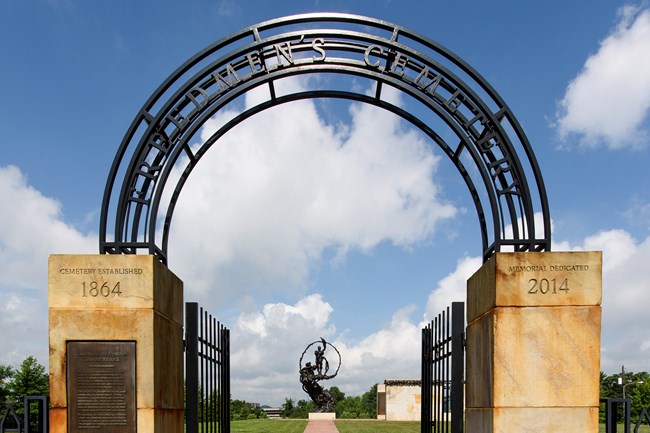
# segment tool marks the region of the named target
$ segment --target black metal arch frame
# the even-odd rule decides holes
[[[475,70],[453,53],[427,37],[385,21],[349,14],[321,13],[291,16],[265,22],[232,34],[199,52],[168,77],[148,100],[133,121],[118,150],[105,187],[100,224],[100,252],[114,254],[150,253],[166,263],[170,226],[176,203],[187,179],[200,159],[221,136],[246,119],[264,110],[302,99],[337,98],[371,104],[396,114],[418,128],[442,149],[460,173],[473,199],[480,225],[484,262],[496,251],[550,251],[550,218],[545,187],[534,153],[520,125],[501,97]],[[334,74],[365,79],[374,84],[374,95],[332,88],[322,88],[281,95],[275,90],[278,80],[303,74]],[[210,138],[193,149],[191,144],[207,120],[249,91],[260,87],[268,89],[269,99],[242,112],[224,125]],[[433,115],[434,125],[426,114],[418,116],[382,98],[385,86],[398,89]],[[171,193],[163,194],[175,168],[182,172]],[[451,143],[438,132],[441,124],[453,139]],[[113,239],[109,240],[108,225],[113,215]],[[535,214],[542,216],[542,228],[535,225]]]

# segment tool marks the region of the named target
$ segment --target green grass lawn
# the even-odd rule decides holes
[[[231,421],[231,433],[303,433],[307,425],[308,421],[306,420],[289,420],[267,419],[259,419],[255,420]]]
[[[335,423],[340,433],[416,433],[420,431],[420,426],[419,422],[391,422],[367,420],[337,420]],[[253,420],[231,421],[231,433],[303,433],[307,425],[308,420],[278,420],[265,419],[261,420]]]
[[[420,431],[420,426],[419,422],[378,421],[368,420],[336,420],[335,423],[340,433],[416,433]],[[307,425],[308,420],[279,420],[264,419],[260,420],[231,421],[231,433],[303,433]],[[639,430],[639,433],[650,433],[650,426],[642,425]],[[605,426],[601,423],[599,433],[605,433]],[[621,423],[618,428],[619,433],[625,432]],[[634,425],[632,425],[630,432],[634,432]]]
[[[420,431],[420,422],[388,422],[366,421],[345,421],[337,420],[335,423],[340,433],[416,433]],[[650,426],[646,425],[642,425],[639,429],[639,433],[650,433]],[[599,433],[605,433],[605,424],[600,424],[599,429]],[[620,423],[616,432],[623,433],[625,428]],[[630,433],[634,433],[634,423],[630,429]]]
[[[638,431],[640,433],[650,433],[650,426],[644,424],[642,425],[641,425]],[[624,425],[622,424],[618,424],[617,431],[618,433],[622,433],[626,430],[624,430]],[[604,424],[600,424],[599,429],[599,433],[605,433],[606,431],[605,426]],[[630,428],[630,432],[632,433],[634,432],[635,424],[632,424]]]

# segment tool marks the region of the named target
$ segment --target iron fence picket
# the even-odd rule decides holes
[[[186,303],[186,433],[199,433],[199,423],[201,433],[230,433],[230,386],[229,363],[229,330],[196,303]]]
[[[464,303],[456,302],[444,310],[422,329],[421,428],[421,433],[462,433],[464,421],[464,332],[465,328],[464,309]]]
[[[198,433],[199,413],[199,367],[198,344],[198,304],[194,303],[186,303],[186,342],[185,346],[186,366],[186,375],[185,379],[186,393],[186,429],[187,433]]]
[[[452,422],[451,423],[451,433],[463,433],[464,415],[464,394],[465,390],[464,383],[465,355],[465,307],[463,302],[454,302],[452,305],[452,328],[451,357],[451,378],[450,401]],[[459,420],[454,423],[454,419]]]
[[[220,365],[221,369],[221,375],[223,379],[223,387],[222,402],[221,406],[223,410],[223,423],[224,429],[222,433],[230,433],[231,424],[230,413],[230,397],[231,393],[230,380],[230,330],[226,328],[222,328],[223,342],[223,361]]]
[[[20,420],[11,402],[7,402],[6,408],[0,417],[0,433],[6,433],[21,432],[22,429]]]
[[[431,387],[423,386],[423,384],[431,383],[430,374],[430,367],[432,364],[429,358],[431,355],[429,348],[431,345],[431,329],[428,324],[426,327],[422,329],[422,351],[421,374],[421,382],[422,386],[421,393],[421,433],[431,433],[431,426],[432,418],[430,413],[432,408],[431,404],[427,404],[424,402],[430,402],[432,398],[431,391],[432,391]]]

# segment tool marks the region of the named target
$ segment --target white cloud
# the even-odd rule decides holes
[[[646,351],[650,350],[650,340],[646,340],[641,344],[640,348],[642,351]]]
[[[81,253],[96,252],[98,247],[96,235],[85,236],[63,221],[60,203],[53,199],[46,197],[27,183],[27,179],[16,166],[0,167],[0,202],[7,204],[0,213],[0,284],[24,288],[43,289],[40,285],[46,280],[48,255],[54,253]]]
[[[578,76],[569,84],[564,97],[559,103],[556,124],[560,137],[565,141],[570,134],[577,134],[581,139],[581,145],[588,147],[593,147],[603,144],[612,149],[645,146],[648,136],[646,121],[650,104],[650,17],[650,10],[626,6],[619,10],[619,21],[613,30],[600,44],[598,51],[590,56]]]
[[[209,289],[218,291],[228,298],[227,288],[238,287],[237,298],[262,290],[303,290],[310,273],[319,263],[325,250],[334,251],[340,260],[351,250],[369,251],[384,240],[405,248],[431,238],[439,221],[454,216],[457,209],[440,199],[441,193],[433,180],[439,160],[416,131],[404,129],[396,116],[366,105],[351,105],[350,112],[352,121],[350,125],[330,125],[322,123],[313,101],[301,101],[268,110],[249,119],[221,138],[206,154],[190,177],[179,201],[172,225],[169,256],[171,266],[187,283],[187,288],[197,296]],[[214,119],[203,129],[202,140],[206,140],[223,122],[235,115],[231,110]],[[246,96],[248,107],[265,99],[261,92]],[[298,80],[283,83],[294,91],[303,88]]]
[[[423,324],[412,321],[410,316],[416,309],[413,305],[396,311],[388,324],[378,331],[368,336],[357,343],[337,339],[336,343],[345,361],[345,376],[340,379],[336,385],[349,395],[360,395],[376,383],[381,383],[386,379],[408,379],[419,378],[420,372],[421,346],[421,329]]]
[[[266,403],[281,404],[284,397],[306,398],[298,381],[298,360],[306,345],[321,337],[333,342],[341,352],[343,363],[339,376],[326,385],[336,385],[349,395],[360,395],[373,384],[388,378],[413,378],[419,375],[420,330],[423,324],[410,316],[424,314],[430,318],[455,300],[464,299],[466,280],[481,264],[479,258],[465,258],[458,261],[456,269],[438,283],[429,297],[425,312],[411,306],[397,310],[383,327],[361,339],[354,341],[339,333],[333,320],[334,308],[317,293],[299,299],[292,304],[274,303],[258,308],[251,307],[240,313],[232,328],[232,368],[234,397]],[[46,270],[47,256],[56,246],[65,244],[68,248],[56,252],[71,253],[92,252],[96,245],[95,236],[84,236],[62,221],[59,202],[44,196],[29,185],[20,170],[14,167],[0,168],[0,200],[13,203],[0,217],[0,245],[3,258],[14,258],[13,267],[32,270],[26,273],[14,272],[3,260],[0,287],[3,301],[0,305],[0,346],[4,348],[0,363],[16,364],[33,353],[41,362],[46,363],[47,352],[46,295]],[[600,231],[585,239],[581,245],[570,246],[566,241],[554,245],[569,250],[604,250],[603,291],[603,336],[602,369],[612,372],[624,364],[630,370],[647,370],[650,360],[650,341],[647,336],[647,307],[650,303],[650,267],[646,265],[650,252],[650,237],[639,241],[623,230]]]
[[[478,257],[465,257],[457,262],[456,269],[440,281],[435,289],[429,295],[425,312],[425,320],[431,320],[454,302],[460,301],[465,303],[467,290],[467,281],[482,265],[482,258]]]
[[[298,380],[299,360],[306,346],[322,337],[333,343],[341,354],[341,369],[337,377],[323,384],[327,387],[336,385],[348,395],[360,395],[375,383],[379,383],[388,378],[415,378],[419,376],[420,325],[412,323],[410,315],[416,307],[408,307],[397,311],[386,326],[358,342],[351,342],[340,336],[335,337],[335,328],[330,320],[333,309],[320,295],[310,295],[300,300],[294,305],[278,303],[265,305],[260,312],[241,314],[232,332],[232,364],[234,397],[262,403],[281,404],[284,398],[309,399],[302,390]],[[338,366],[338,358],[331,348],[325,352],[333,370]],[[304,353],[303,364],[313,360],[313,352]]]
[[[628,209],[621,214],[632,224],[638,226],[642,226],[650,229],[650,203],[638,196],[634,196],[631,200],[631,203]]]
[[[298,360],[305,346],[316,339],[323,337],[329,340],[336,330],[330,322],[332,307],[318,295],[311,295],[301,299],[293,305],[278,303],[265,305],[260,312],[241,313],[232,330],[232,355],[231,362],[232,366],[234,398],[238,398],[261,403],[281,404],[284,397],[304,398],[298,380]]]
[[[234,15],[238,12],[240,8],[239,8],[237,3],[231,0],[219,0],[217,3],[217,12],[218,16],[223,17],[230,17]]]
[[[0,334],[0,347],[4,348],[0,355],[0,364],[18,366],[28,356],[35,356],[40,364],[47,365],[49,353],[48,349],[47,318],[47,296],[40,293],[34,294],[19,292],[7,292],[0,288],[0,329],[4,330]]]
[[[14,166],[0,167],[0,203],[6,204],[0,214],[0,295],[3,300],[0,305],[0,347],[11,349],[0,352],[0,363],[16,364],[29,355],[34,355],[41,363],[46,364],[48,355],[47,330],[47,270],[49,253],[96,253],[98,246],[96,235],[84,235],[63,221],[60,202],[44,196],[30,185],[20,169]]]
[[[647,371],[650,364],[650,356],[647,351],[647,330],[650,323],[647,318],[647,307],[650,303],[650,268],[647,261],[650,256],[650,236],[640,242],[624,230],[605,230],[588,237],[579,246],[570,246],[567,242],[563,242],[564,250],[603,251],[602,348],[601,370],[612,373],[624,365],[630,370],[639,371]]]
[[[258,312],[241,313],[233,332],[233,370],[236,398],[255,399],[276,404],[282,403],[284,397],[302,399],[308,397],[299,389],[297,361],[306,345],[322,336],[335,344],[343,357],[343,366],[339,376],[326,385],[339,387],[349,395],[360,395],[373,384],[391,378],[417,378],[419,374],[419,357],[422,323],[410,318],[417,308],[412,306],[395,311],[391,320],[379,330],[358,341],[348,341],[344,335],[338,334],[331,320],[333,308],[318,295],[310,295],[291,305],[279,303],[266,305]],[[650,303],[650,269],[647,265],[647,259],[650,255],[650,237],[639,243],[623,230],[610,230],[597,233],[585,239],[581,245],[572,246],[563,241],[556,245],[567,246],[566,250],[602,250],[604,259],[603,280],[603,324],[602,370],[612,372],[624,364],[630,370],[646,370],[650,356],[650,341],[647,337],[647,307]],[[430,295],[424,313],[427,321],[455,301],[464,300],[467,280],[481,265],[481,258],[467,257],[458,261],[456,269],[440,281]]]
[[[174,216],[170,245],[170,266],[185,282],[187,297],[200,298],[209,310],[216,311],[224,302],[239,301],[243,308],[233,328],[233,389],[235,397],[279,404],[284,397],[306,398],[298,381],[298,359],[306,344],[322,336],[333,341],[342,353],[344,371],[333,383],[347,393],[358,394],[389,377],[418,377],[420,326],[409,319],[414,307],[399,310],[384,328],[355,343],[338,334],[331,320],[332,307],[318,295],[305,296],[294,304],[274,303],[258,308],[254,298],[264,291],[305,292],[327,249],[341,262],[350,250],[369,251],[384,240],[404,248],[430,239],[439,221],[455,216],[456,208],[442,200],[434,179],[439,160],[418,133],[404,129],[396,116],[362,104],[350,107],[351,124],[324,124],[312,101],[302,101],[265,111],[226,134],[207,153],[189,179]],[[201,135],[202,143],[238,113],[231,110],[222,112],[206,124]],[[275,88],[280,95],[305,89],[300,80],[286,80]],[[246,95],[246,108],[269,98],[262,88]]]

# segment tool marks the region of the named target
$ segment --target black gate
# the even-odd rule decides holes
[[[23,407],[23,417],[22,422],[16,412],[12,403],[8,401],[6,407],[0,413],[0,433],[7,433],[11,432],[20,433],[49,433],[49,415],[48,411],[49,401],[49,397],[45,396],[26,396],[22,399]]]
[[[228,329],[195,303],[186,303],[186,433],[230,433],[230,335]]]
[[[463,433],[464,415],[464,337],[465,323],[463,302],[454,302],[451,307],[442,312],[422,330],[422,376],[421,415],[421,433]]]

